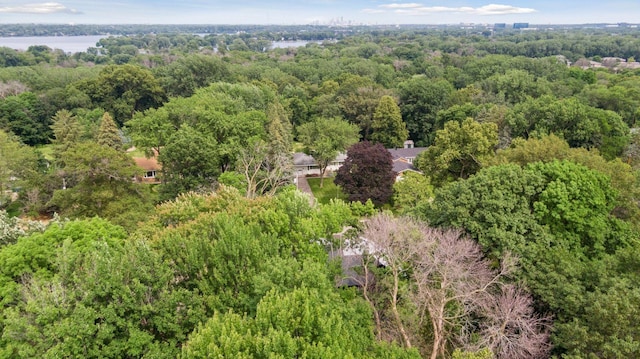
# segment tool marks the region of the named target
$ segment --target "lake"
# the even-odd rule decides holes
[[[60,49],[66,52],[74,53],[75,52],[84,52],[90,47],[96,47],[96,44],[99,40],[109,36],[101,35],[92,35],[90,36],[53,36],[31,37],[0,37],[0,47],[7,47],[19,50],[27,50],[29,46],[40,45],[45,45],[53,49]]]
[[[96,47],[96,44],[100,39],[108,37],[108,35],[92,35],[90,36],[53,36],[31,37],[0,37],[0,47],[7,47],[18,50],[27,50],[30,46],[39,45],[45,45],[53,49],[60,49],[67,53],[84,52],[90,47]],[[304,46],[308,43],[312,42],[321,43],[318,41],[274,41],[271,48],[278,48],[299,47]]]

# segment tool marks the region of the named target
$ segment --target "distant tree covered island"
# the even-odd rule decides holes
[[[0,358],[68,357],[253,358],[639,358],[637,312],[640,296],[640,29],[630,26],[524,30],[486,26],[273,27],[257,26],[124,26],[83,52],[69,53],[38,44],[21,51],[0,46]],[[272,47],[273,40],[303,40],[290,47]],[[53,24],[38,29],[67,29]]]

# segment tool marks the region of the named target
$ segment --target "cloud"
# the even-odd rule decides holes
[[[66,13],[73,14],[80,14],[82,13],[74,9],[70,9],[62,4],[53,2],[49,2],[45,3],[39,3],[0,7],[0,13],[17,13],[40,14]]]
[[[392,3],[378,6],[379,10],[385,11],[387,10],[399,14],[413,15],[414,16],[427,15],[437,13],[461,13],[475,15],[496,15],[519,14],[524,14],[537,12],[536,9],[519,7],[509,5],[495,4],[490,4],[476,8],[470,7],[423,6],[422,4],[414,3]],[[367,12],[372,13],[372,9],[365,9]]]
[[[379,8],[395,9],[420,8],[424,6],[422,4],[414,3],[403,3],[401,4],[395,3],[391,4],[380,5]]]
[[[381,9],[373,9],[367,8],[362,10],[363,13],[372,14],[386,13],[386,11]]]

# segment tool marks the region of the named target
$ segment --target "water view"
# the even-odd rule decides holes
[[[27,50],[30,46],[39,45],[45,45],[53,49],[60,49],[66,52],[81,52],[85,51],[90,47],[95,47],[97,42],[101,39],[108,36],[102,35],[90,35],[88,36],[54,36],[32,37],[0,37],[0,46],[20,50]]]
[[[100,39],[108,37],[107,35],[89,35],[87,36],[67,36],[15,37],[0,37],[0,47],[7,47],[18,50],[27,50],[30,46],[39,45],[45,45],[53,49],[60,49],[67,53],[83,52],[92,47],[96,47],[96,44]],[[321,43],[318,41],[273,41],[271,47],[276,48],[301,47],[311,42]]]

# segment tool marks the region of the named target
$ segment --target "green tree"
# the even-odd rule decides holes
[[[160,154],[163,147],[167,144],[169,139],[176,129],[169,119],[169,112],[166,108],[162,107],[157,109],[149,109],[143,112],[136,113],[132,119],[126,122],[126,132],[132,139],[133,144],[138,148],[144,150],[147,156],[151,157],[155,154]]]
[[[504,163],[515,163],[523,166],[535,162],[550,162],[556,160],[568,160],[585,166],[608,176],[611,180],[611,185],[617,192],[617,200],[616,207],[613,212],[616,217],[630,221],[636,225],[638,224],[638,208],[635,204],[640,197],[639,188],[637,184],[637,175],[632,167],[618,159],[608,161],[603,158],[596,149],[588,150],[581,148],[570,148],[567,142],[553,134],[539,138],[519,139],[513,140],[509,148],[498,150],[494,159],[488,161],[487,166]]]
[[[598,324],[585,317],[594,313],[584,311],[590,305],[587,299],[607,288],[602,281],[623,276],[627,269],[613,269],[608,262],[637,247],[636,234],[628,224],[611,215],[616,202],[616,195],[607,176],[566,160],[546,163],[537,162],[522,168],[513,164],[488,167],[466,180],[454,182],[437,191],[433,202],[420,204],[417,212],[426,217],[432,225],[463,228],[482,245],[484,252],[499,259],[506,251],[520,256],[521,276],[537,299],[537,306],[554,314],[556,331],[554,336],[555,354],[565,353],[568,347],[577,348],[572,338],[577,328],[584,332],[598,331]],[[627,342],[613,340],[613,334],[595,347],[582,347],[576,352],[581,358],[606,349],[605,340],[622,353]],[[615,310],[605,314],[601,312],[603,321],[615,318]],[[581,323],[578,327],[571,323]],[[634,332],[630,327],[628,333]]]
[[[356,124],[360,127],[362,136],[364,140],[371,139],[371,135],[373,131],[374,114],[378,105],[383,97],[388,95],[389,91],[381,88],[372,83],[372,81],[358,76],[355,76],[345,81],[339,89],[336,94],[340,108],[345,119],[351,123]]]
[[[160,106],[165,100],[166,95],[157,80],[150,71],[135,65],[127,64],[125,65],[111,65],[103,68],[96,79],[86,80],[78,84],[78,88],[84,91],[96,105],[103,108],[108,112],[113,114],[114,121],[120,126],[126,121],[132,118],[135,113]]]
[[[524,70],[511,69],[502,74],[496,74],[481,82],[481,86],[485,92],[491,93],[499,99],[503,99],[508,103],[514,104],[522,102],[529,98],[536,98],[549,93],[550,91],[546,83],[545,79],[536,79],[534,75]]]
[[[302,125],[298,127],[298,138],[305,146],[305,152],[314,157],[320,167],[321,177],[320,187],[322,187],[325,173],[327,167],[336,157],[341,151],[345,151],[347,147],[357,142],[359,137],[358,132],[358,127],[347,122],[339,118],[321,118],[316,119],[312,122]]]
[[[97,136],[97,143],[103,146],[107,146],[116,150],[121,150],[123,145],[119,130],[116,124],[111,117],[108,112],[105,112],[102,117],[99,128]]]
[[[404,142],[408,137],[408,132],[405,124],[402,120],[400,109],[397,105],[395,99],[390,96],[382,96],[373,116],[373,122],[371,126],[372,132],[371,138],[372,142],[377,142],[381,143],[387,148],[401,148]]]
[[[550,96],[544,96],[537,99],[524,102],[516,105],[506,119],[507,124],[513,137],[521,137],[526,138],[540,136],[553,133],[565,139],[571,147],[599,148],[605,158],[612,159],[620,155],[629,141],[629,130],[618,114],[613,112],[594,108],[585,104],[574,98],[558,100]]]
[[[266,131],[269,141],[273,145],[274,151],[288,153],[292,152],[292,144],[293,138],[292,127],[288,117],[284,108],[279,102],[269,103],[266,112],[267,120]]]
[[[6,97],[0,101],[0,127],[6,131],[10,131],[19,137],[25,144],[32,145],[44,144],[48,142],[50,137],[51,132],[49,127],[50,123],[41,101],[34,92],[24,92],[18,95]]]
[[[230,72],[227,64],[219,57],[199,54],[194,54],[180,58],[164,67],[160,67],[157,71],[157,77],[168,96],[175,97],[179,96],[184,97],[190,97],[199,88],[205,87],[214,82],[227,80],[230,76]]]
[[[401,214],[409,213],[415,208],[417,204],[427,201],[433,197],[433,187],[430,183],[429,178],[423,174],[412,171],[407,171],[402,174],[400,179],[393,184],[393,200],[394,208]]]
[[[498,143],[497,126],[493,123],[480,123],[469,118],[461,123],[454,121],[446,123],[444,129],[437,132],[433,145],[419,155],[416,159],[416,167],[431,176],[436,183],[442,183],[459,178],[466,178],[480,169],[483,163],[493,156],[495,147]]]
[[[73,217],[84,218],[99,216],[110,219],[119,224],[132,228],[138,220],[142,220],[151,206],[149,195],[138,185],[132,181],[141,171],[127,154],[108,147],[88,142],[82,142],[72,147],[62,154],[61,161],[64,165],[58,175],[63,177],[63,189],[59,189],[54,192],[50,204],[56,206],[62,215]]]
[[[34,180],[39,174],[39,159],[37,154],[32,148],[21,143],[16,137],[1,130],[0,131],[0,208],[6,207],[10,201],[6,191],[10,191],[12,187],[18,187],[28,183],[30,180]]]
[[[51,127],[54,137],[52,141],[58,152],[65,152],[68,148],[81,141],[83,133],[81,125],[77,118],[69,110],[59,110],[52,119],[53,123]]]
[[[398,84],[398,88],[402,117],[406,125],[409,132],[409,137],[415,141],[418,146],[426,146],[431,144],[435,136],[435,124],[437,113],[448,106],[449,97],[453,94],[454,90],[453,86],[447,81],[443,79],[436,80],[430,79],[424,76],[416,76],[411,79]]]
[[[219,150],[216,140],[204,134],[185,124],[169,138],[168,143],[160,154],[159,159],[163,166],[163,183],[161,189],[163,199],[171,199],[182,193],[190,191],[209,190],[213,188],[217,176],[221,173],[220,166],[220,159],[216,154]]]

